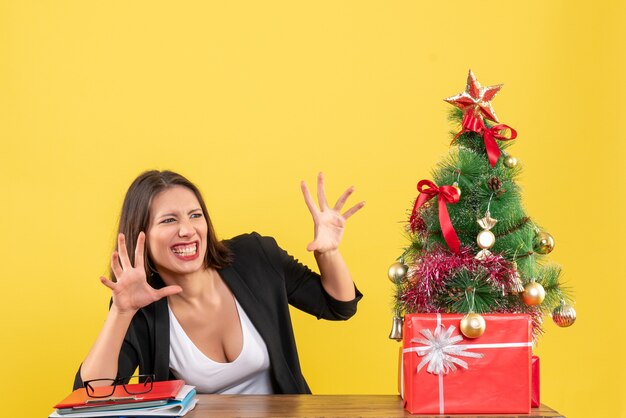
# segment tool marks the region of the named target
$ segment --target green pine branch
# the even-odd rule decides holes
[[[497,288],[488,280],[486,271],[472,273],[465,269],[460,269],[454,276],[450,278],[445,287],[445,293],[441,295],[439,303],[445,308],[447,312],[462,313],[467,313],[471,311],[478,313],[485,313],[497,311],[499,305],[498,300],[501,295],[501,291]]]

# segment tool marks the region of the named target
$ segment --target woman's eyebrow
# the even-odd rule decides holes
[[[160,213],[155,217],[159,218],[169,216],[175,216],[179,213],[177,212],[168,212],[164,213]],[[198,211],[202,211],[202,209],[200,208],[195,208],[188,211],[187,214],[190,214]]]
[[[157,215],[157,219],[158,218],[169,216],[176,216],[176,213],[174,212],[169,212],[167,213],[162,213]]]

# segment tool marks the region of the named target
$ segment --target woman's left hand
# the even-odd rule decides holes
[[[337,250],[342,238],[345,226],[346,220],[364,206],[365,202],[360,202],[349,209],[342,214],[341,211],[347,200],[354,190],[353,187],[348,188],[339,198],[332,208],[328,206],[324,189],[324,178],[323,173],[319,173],[317,180],[317,190],[319,209],[315,203],[305,182],[301,181],[301,187],[305,201],[313,218],[314,224],[314,240],[306,246],[308,251],[315,251],[321,254]]]

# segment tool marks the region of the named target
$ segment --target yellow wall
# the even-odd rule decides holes
[[[249,2],[161,1],[0,1],[0,217],[1,245],[2,397],[43,417],[70,389],[74,371],[91,344],[105,316],[109,295],[97,278],[105,273],[122,196],[133,177],[146,168],[179,170],[201,186],[221,237],[253,230],[276,237],[282,246],[309,264],[314,260],[305,250],[313,230],[298,187],[300,178],[313,182],[318,169],[327,173],[329,194],[336,197],[348,184],[356,185],[355,199],[366,199],[367,207],[350,221],[342,248],[364,297],[358,315],[348,323],[325,323],[294,312],[294,321],[304,370],[315,393],[395,393],[397,344],[389,340],[391,287],[385,271],[405,244],[401,227],[416,193],[415,186],[448,150],[447,105],[441,100],[462,90],[470,66],[483,84],[506,83],[493,105],[502,120],[519,131],[513,152],[525,167],[522,183],[528,213],[556,237],[557,245],[550,258],[564,267],[564,278],[576,293],[579,320],[571,329],[557,329],[549,319],[537,352],[542,356],[542,400],[570,417],[626,417],[624,343],[624,181],[624,126],[626,10],[622,2],[522,1],[253,1]]]

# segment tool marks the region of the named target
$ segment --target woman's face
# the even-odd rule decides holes
[[[186,187],[180,186],[173,186],[161,192],[154,197],[150,209],[150,219],[146,237],[148,253],[152,260],[158,272],[162,275],[182,275],[195,272],[203,267],[207,246],[207,233],[208,227],[199,202],[194,193]]]

